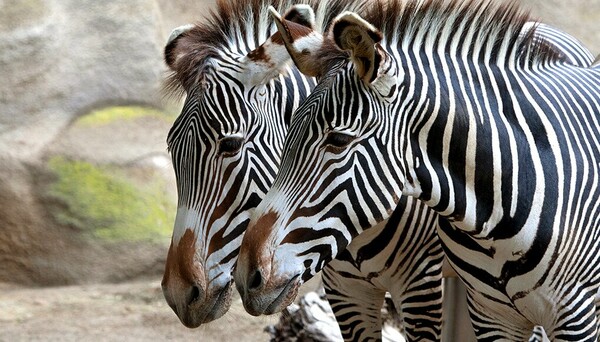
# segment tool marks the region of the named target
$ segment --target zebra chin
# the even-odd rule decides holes
[[[203,296],[198,289],[192,291],[191,296],[191,301],[184,303],[176,303],[170,300],[168,294],[164,293],[165,297],[170,306],[176,314],[183,325],[189,328],[196,328],[203,324],[213,321],[221,317],[229,310],[232,301],[233,287],[233,283],[231,282],[224,287],[210,292],[212,293]]]
[[[274,314],[282,311],[288,306],[293,303],[298,293],[300,286],[302,283],[298,275],[280,286],[263,286],[260,290],[240,291],[244,307],[247,312],[253,316],[268,315]]]

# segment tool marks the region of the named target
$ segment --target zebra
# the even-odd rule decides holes
[[[252,131],[250,118],[254,115],[272,121],[273,127],[272,135],[282,141],[290,113],[306,95],[312,86],[312,80],[283,67],[289,57],[281,58],[284,48],[274,43],[271,38],[257,48],[245,54],[236,53],[242,60],[246,72],[244,76],[232,71],[229,76],[233,82],[228,82],[212,74],[214,66],[209,65],[207,58],[218,59],[219,54],[231,54],[235,47],[226,45],[238,32],[234,29],[225,36],[214,37],[232,20],[232,14],[247,10],[248,4],[237,2],[237,9],[231,9],[232,4],[219,3],[218,16],[204,26],[186,26],[174,30],[165,49],[165,60],[175,73],[171,79],[172,86],[183,89],[189,94],[181,114],[171,130],[168,140],[177,176],[180,207],[171,246],[169,250],[163,283],[165,298],[184,324],[191,327],[216,319],[227,311],[231,294],[231,278],[227,270],[235,259],[240,240],[239,236],[244,230],[244,215],[261,197],[272,180],[271,174],[263,175],[251,169],[253,165],[235,170],[245,181],[263,185],[262,190],[248,193],[236,206],[243,208],[234,212],[222,212],[218,219],[230,222],[240,222],[228,236],[219,258],[210,259],[194,250],[197,243],[206,247],[211,244],[209,237],[218,237],[213,246],[226,240],[222,232],[207,232],[202,238],[194,236],[194,221],[187,222],[190,208],[201,208],[204,203],[197,203],[201,195],[190,193],[201,189],[195,189],[198,176],[193,167],[203,168],[236,148],[239,141],[235,135],[213,142],[212,148],[206,148],[194,156],[182,154],[192,141],[186,139],[201,140],[199,115],[233,126],[246,126],[246,132]],[[212,100],[200,105],[197,84],[199,76],[206,76],[202,81],[205,88],[212,87],[221,82],[235,91],[223,92],[235,94],[236,87],[247,83],[260,85],[267,82],[266,89],[271,98],[277,98],[275,108],[266,102],[257,108],[257,101],[237,99],[231,101],[243,109],[246,114],[235,113],[214,99],[219,95],[202,95],[205,99]],[[353,309],[352,322],[345,325],[350,328],[344,335],[348,341],[356,336],[353,331],[363,331],[363,336],[377,336],[379,330],[378,319],[379,309],[376,302],[370,304],[371,313],[364,308]],[[363,305],[372,297],[360,296],[363,291],[340,298],[339,293],[351,287],[343,282],[328,287],[345,311],[351,308],[350,302],[354,300]],[[269,158],[276,160],[282,146],[265,144],[274,157],[259,150],[248,151],[246,158],[264,159]],[[212,193],[227,193],[228,182],[221,182]],[[229,60],[219,60],[217,65],[234,65],[224,69],[234,69],[240,63]],[[577,50],[577,43],[562,44],[565,50]],[[427,326],[439,326],[439,315]],[[363,293],[373,287],[372,282],[366,281]],[[261,18],[261,8],[253,8],[256,18]],[[195,204],[182,208],[182,204],[190,201]],[[244,52],[251,49],[251,42],[247,42]],[[275,77],[282,87],[269,81]],[[218,175],[209,175],[203,178],[218,179]],[[203,51],[206,55],[198,55],[196,51]],[[290,79],[283,76],[282,72],[287,72]],[[257,139],[252,143],[260,145],[261,141]],[[337,319],[343,322],[340,313]],[[374,330],[365,330],[364,325]],[[187,301],[194,304],[187,307]],[[197,71],[206,66],[207,70]],[[360,281],[358,273],[355,281]],[[268,58],[255,58],[261,55]],[[210,139],[208,134],[202,138]],[[224,195],[224,199],[233,199]],[[210,289],[206,284],[212,284]]]
[[[204,270],[193,263],[197,253],[189,253],[195,244],[194,231],[177,232],[178,223],[172,239],[177,243],[171,245],[163,283],[165,297],[185,325],[192,327],[217,318],[225,312],[229,305],[230,288],[226,271],[220,273],[216,273],[219,279],[210,278],[204,282],[216,284],[226,284],[221,287],[216,286],[212,289],[207,289],[201,284],[195,284],[185,287],[194,281],[191,277],[206,270],[206,273],[214,272],[215,267],[222,267],[226,269],[228,260],[218,259],[214,261],[204,261]],[[231,48],[227,48],[212,41],[203,40],[199,35],[206,34],[207,37],[213,37],[229,19],[223,19],[215,18],[210,25],[196,28],[189,26],[174,30],[165,50],[166,63],[173,68],[175,72],[180,71],[172,79],[176,86],[181,87],[189,93],[195,94],[196,78],[199,74],[194,68],[206,66],[201,60],[194,60],[194,58],[207,58],[210,56],[185,55],[190,51],[205,50],[212,47],[207,51],[213,59],[220,47],[222,53],[230,52]],[[194,173],[188,171],[194,164],[181,164],[182,156],[177,151],[177,134],[183,134],[183,128],[195,129],[199,109],[198,98],[194,95],[188,96],[188,100],[178,120],[172,129],[168,139],[178,174],[180,203],[190,200],[182,196],[190,196],[186,189],[193,182],[188,177]],[[280,74],[279,69],[283,63],[275,59],[280,55],[276,45],[269,46],[270,42],[267,38],[267,42],[245,56],[256,56],[267,51],[271,51],[270,61],[275,63],[269,64],[253,63],[261,60],[246,60],[246,70],[252,70],[251,83],[265,81]],[[288,79],[283,82],[280,77],[280,83],[288,86],[288,99],[284,101],[296,103],[295,96],[302,99],[305,93],[311,86],[310,80],[300,80],[304,86],[297,92],[293,87],[297,85]],[[234,239],[243,229],[242,225],[230,234],[231,242],[222,248],[230,252],[221,254],[231,258],[235,258],[236,246],[240,241]],[[228,112],[222,112],[217,108],[206,107],[203,114],[212,115],[217,118],[227,117],[231,122],[241,125],[243,117],[230,117]],[[235,139],[231,140],[222,140],[223,146],[218,148],[224,150],[235,147]],[[243,8],[232,10],[222,5],[219,11],[222,17],[229,12],[240,12]],[[194,305],[188,309],[182,301],[194,299]],[[184,209],[179,209],[179,226],[182,221],[182,214],[188,214]],[[287,117],[295,105],[288,106],[283,111]],[[216,83],[215,79],[208,78],[203,80],[207,87],[209,82]],[[366,301],[358,296],[346,298],[346,302],[356,299]],[[199,301],[201,294],[207,297],[207,303]],[[247,197],[254,199],[261,196],[255,193]],[[228,37],[221,37],[215,41],[222,43]],[[302,77],[291,71],[292,79]],[[243,106],[251,106],[248,102],[238,101]],[[284,89],[277,88],[271,92],[275,94]],[[181,244],[181,236],[186,237],[185,242]],[[245,205],[249,202],[240,201],[240,206]],[[276,122],[281,123],[281,118],[275,117]],[[264,109],[267,116],[273,114]],[[268,179],[264,183],[266,188],[269,184]],[[361,315],[352,315],[360,320]],[[210,241],[203,241],[204,245],[208,245]],[[185,249],[188,253],[177,253]],[[277,151],[277,148],[272,148],[268,151]],[[196,134],[191,136],[200,140]],[[214,311],[210,312],[202,312],[209,309]],[[237,215],[245,214],[241,210]],[[218,298],[209,298],[210,294]],[[235,36],[235,29],[230,35]],[[251,109],[247,109],[248,113],[252,113]],[[209,148],[205,153],[211,153]],[[205,160],[211,160],[209,155]],[[203,165],[209,163],[204,160]],[[362,326],[357,324],[358,330]],[[213,27],[212,31],[207,27]]]
[[[418,329],[412,324],[403,324],[410,327],[405,333],[411,341],[424,337],[430,340],[439,340],[440,332],[439,292],[430,292],[425,295],[423,281],[418,281],[419,277],[429,279],[428,287],[440,289],[437,277],[432,279],[433,264],[439,266],[440,256],[436,253],[437,237],[430,229],[425,235],[421,232],[433,227],[435,216],[421,203],[415,203],[413,199],[404,197],[388,224],[387,220],[357,237],[341,254],[323,269],[323,281],[327,296],[346,340],[351,341],[381,339],[379,331],[372,331],[373,327],[379,329],[381,325],[380,308],[387,291],[393,291],[394,306],[400,308],[408,322],[418,321],[417,317],[425,311],[421,308],[428,305],[431,309],[430,314],[438,315],[422,321]],[[561,50],[569,63],[582,66],[589,66],[593,57],[588,50],[572,37],[549,26],[542,23],[536,23],[535,40],[543,40]],[[423,251],[431,254],[408,253],[407,246],[416,242],[422,246],[431,245]],[[429,267],[418,269],[410,258],[430,258]],[[534,329],[534,334],[529,341],[543,341],[543,333],[538,329]],[[408,228],[400,234],[395,227],[403,227]],[[311,15],[307,15],[303,22],[309,22]],[[389,249],[380,251],[382,243]],[[428,321],[431,325],[422,325],[423,321]],[[307,12],[298,10],[298,15]],[[284,28],[283,32],[292,31]],[[414,237],[406,240],[406,236]],[[394,259],[396,255],[403,257]],[[402,265],[413,266],[408,268]]]
[[[280,169],[269,192],[256,208],[242,241],[234,278],[247,310],[268,314],[283,309],[295,296],[298,286],[344,250],[353,237],[390,217],[404,195],[417,198],[441,215],[436,228],[449,261],[467,287],[470,316],[479,340],[527,340],[534,325],[542,326],[553,341],[595,341],[598,333],[599,273],[598,257],[599,161],[600,68],[569,65],[561,52],[542,41],[532,44],[535,27],[522,34],[530,18],[515,3],[501,4],[491,1],[458,0],[452,1],[425,0],[414,2],[390,1],[389,5],[376,1],[365,13],[366,20],[352,11],[339,15],[321,44],[298,49],[301,42],[285,41],[290,53],[304,53],[308,58],[294,60],[301,71],[319,77],[319,83],[293,116],[285,143]]]
[[[314,80],[299,74],[296,68],[286,65],[288,57],[284,47],[273,43],[269,38],[274,29],[266,14],[267,6],[273,5],[282,10],[292,5],[292,1],[217,1],[217,6],[204,23],[175,29],[169,38],[164,53],[166,63],[172,72],[165,84],[166,91],[175,96],[186,95],[183,107],[167,136],[167,145],[172,157],[178,193],[178,207],[161,286],[165,299],[184,325],[193,328],[221,317],[230,308],[232,297],[232,280],[231,273],[249,216],[248,210],[258,204],[270,186],[278,167],[283,139],[293,111],[314,86]],[[260,53],[280,48],[280,53],[272,52],[274,57],[285,56],[284,60],[261,60]]]
[[[435,305],[435,294],[429,294],[434,300],[429,299],[419,287],[422,282],[417,281],[416,277],[424,276],[423,271],[407,268],[416,264],[410,261],[411,257],[416,259],[417,253],[409,253],[410,245],[420,241],[422,247],[429,241],[432,245],[428,252],[434,252],[438,235],[433,234],[438,214],[431,215],[431,211],[422,203],[418,203],[411,197],[403,196],[390,218],[356,236],[345,250],[323,268],[323,281],[328,300],[336,316],[341,329],[345,334],[347,340],[366,340],[375,335],[367,326],[378,326],[380,302],[387,291],[392,291],[394,306],[400,308],[410,323],[422,310],[411,310],[417,300],[422,305]],[[591,64],[593,56],[579,41],[565,33],[543,23],[535,23],[535,40],[551,44],[557,49],[561,50],[568,63],[586,68]],[[544,336],[539,329],[535,329],[530,341],[542,341]],[[419,327],[432,332],[428,337],[433,339],[440,333],[431,331],[432,325]],[[414,329],[404,332],[409,338],[416,338]],[[451,270],[444,270],[444,278],[455,275]],[[396,227],[404,227],[405,231],[398,231]],[[530,22],[526,30],[533,26]],[[411,292],[411,286],[417,290]],[[429,233],[422,233],[429,228]],[[423,331],[417,336],[424,336]],[[408,239],[404,236],[415,236]]]

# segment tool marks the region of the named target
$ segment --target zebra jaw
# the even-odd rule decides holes
[[[238,286],[238,291],[240,292],[245,310],[250,314],[254,316],[269,315],[280,312],[288,306],[293,303],[298,293],[301,283],[299,275],[297,275],[284,284],[278,287],[263,286],[259,289],[253,289],[246,291]]]
[[[197,254],[197,237],[193,230],[188,228],[180,237],[174,235],[168,254],[163,279],[161,283],[163,294],[167,302],[184,325],[189,328],[196,328],[202,324],[210,322],[224,315],[229,309],[232,298],[232,278],[226,279],[207,278],[203,262],[199,261]]]

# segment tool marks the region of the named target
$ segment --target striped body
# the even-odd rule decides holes
[[[600,70],[568,64],[560,52],[544,44],[530,44],[533,35],[521,34],[527,18],[512,7],[466,1],[423,1],[416,5],[377,6],[366,16],[373,26],[353,13],[340,16],[313,62],[313,69],[322,70],[320,83],[294,116],[285,145],[281,168],[270,191],[258,207],[242,242],[235,280],[247,306],[270,311],[285,306],[299,284],[344,250],[353,237],[391,216],[402,195],[416,196],[443,217],[437,229],[449,259],[468,289],[470,312],[479,340],[527,340],[534,325],[542,325],[553,340],[595,340],[598,329],[596,313],[599,270],[598,180],[600,163],[598,136]],[[333,44],[350,54],[332,48]]]
[[[438,215],[423,203],[412,198],[403,196],[391,218],[366,231],[355,237],[344,251],[323,268],[323,277],[328,299],[335,313],[341,328],[348,340],[367,340],[369,336],[377,336],[370,327],[380,327],[380,306],[386,291],[390,292],[396,308],[400,308],[404,326],[410,328],[405,331],[409,339],[427,335],[431,340],[441,332],[434,330],[440,320],[437,291],[425,292],[424,288],[436,289],[439,285],[432,273],[440,267],[441,249],[436,231]],[[577,66],[586,67],[591,64],[593,57],[590,52],[572,37],[547,25],[538,24],[535,32],[536,39],[543,39],[563,52],[568,63]],[[431,316],[420,323],[418,327],[404,322],[413,322],[426,313]],[[542,341],[539,332],[530,341]],[[426,248],[414,248],[419,245]]]

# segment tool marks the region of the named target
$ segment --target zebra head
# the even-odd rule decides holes
[[[300,284],[311,277],[342,251],[354,236],[388,217],[394,209],[402,191],[396,179],[405,177],[397,171],[405,169],[398,144],[388,143],[393,137],[385,135],[382,117],[389,115],[393,100],[406,92],[406,88],[400,89],[402,77],[393,58],[378,43],[382,38],[378,30],[354,13],[346,12],[336,18],[327,36],[318,45],[302,46],[286,38],[286,20],[278,20],[278,27],[291,54],[310,56],[302,59],[294,58],[299,70],[308,71],[320,78],[319,84],[295,113],[286,139],[280,170],[270,191],[256,209],[242,243],[235,273],[235,280],[247,311],[253,315],[269,314],[282,310],[294,299]]]
[[[249,210],[255,208],[270,187],[278,169],[283,142],[291,114],[313,85],[313,81],[302,76],[286,64],[290,58],[277,32],[261,45],[245,54],[235,49],[216,48],[210,47],[219,36],[211,37],[212,31],[198,25],[175,29],[165,49],[165,60],[174,73],[173,81],[186,92],[186,99],[182,111],[170,131],[167,140],[175,171],[178,194],[178,208],[162,284],[164,296],[184,325],[193,328],[222,316],[230,306],[232,291],[232,272],[243,234],[249,221]],[[300,13],[287,13],[288,19],[297,21],[304,18]],[[297,31],[312,23],[309,18],[294,27]],[[223,30],[233,30],[230,22],[224,21]],[[268,17],[266,4],[262,4],[261,15]],[[295,73],[295,77],[284,77],[285,73]]]

